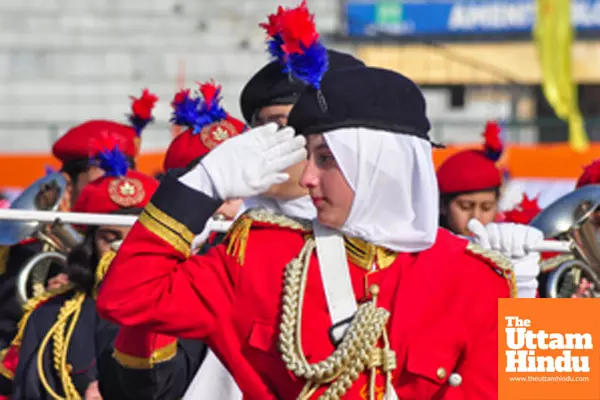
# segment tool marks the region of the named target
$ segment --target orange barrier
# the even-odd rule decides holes
[[[52,155],[28,154],[0,154],[0,187],[25,188],[45,174],[45,166],[49,166],[59,170],[61,164]],[[153,175],[158,172],[162,171],[163,153],[148,153],[140,156],[137,161],[139,171]]]
[[[546,178],[575,179],[581,174],[583,167],[595,160],[600,158],[600,144],[593,144],[585,153],[578,153],[571,150],[567,144],[541,144],[529,146],[509,146],[499,164],[508,169],[512,177],[519,178]],[[29,154],[0,154],[0,187],[26,187],[43,175],[46,164],[57,169],[60,165],[51,155]],[[138,169],[145,173],[154,174],[162,170],[163,153],[143,153],[138,160]],[[467,146],[455,146],[434,151],[434,160],[437,167],[448,157],[457,151],[467,148],[476,148],[477,144]]]

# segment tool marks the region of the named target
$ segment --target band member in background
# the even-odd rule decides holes
[[[500,137],[500,128],[496,122],[488,122],[484,131],[485,143],[483,149],[473,149],[461,151],[451,156],[441,164],[437,172],[437,176],[440,195],[440,226],[444,227],[457,234],[465,236],[471,236],[466,224],[473,218],[478,219],[484,226],[494,221],[498,212],[498,204],[502,179],[502,174],[496,164],[502,153],[503,147]]]
[[[69,254],[65,271],[68,277],[69,284],[32,300],[26,307],[27,312],[20,324],[20,329],[8,352],[18,353],[18,362],[14,382],[13,399],[54,399],[58,398],[81,399],[90,386],[94,389],[103,365],[112,355],[114,341],[117,331],[117,327],[99,318],[96,312],[96,293],[103,276],[115,253],[112,248],[113,244],[123,240],[130,227],[110,226],[82,226],[85,236],[84,241]],[[137,214],[145,207],[158,185],[157,181],[153,178],[129,169],[126,157],[119,149],[114,137],[106,134],[97,145],[97,152],[91,161],[94,166],[103,170],[104,174],[84,187],[73,207],[74,212],[90,213]],[[116,398],[108,392],[105,398]]]
[[[96,304],[101,316],[120,324],[205,340],[231,373],[247,399],[276,399],[315,398],[322,395],[338,398],[387,395],[391,398],[429,398],[455,395],[467,398],[492,398],[497,395],[497,299],[511,295],[510,265],[503,259],[438,228],[438,217],[430,211],[438,209],[438,195],[423,95],[418,87],[406,77],[390,71],[361,67],[333,72],[322,78],[323,65],[318,63],[307,78],[311,86],[301,94],[287,121],[291,127],[280,130],[272,123],[231,139],[209,153],[198,166],[179,178],[167,177],[126,239],[107,274]],[[306,158],[306,138],[294,136],[294,130],[308,137],[308,161],[301,179],[316,204],[318,224],[265,212],[250,212],[238,219],[226,241],[204,255],[189,257],[191,236],[201,231],[223,199],[255,196],[289,177],[282,171]],[[318,36],[308,31],[302,43],[290,30],[281,33],[282,49],[291,55],[320,52]],[[342,296],[342,305],[327,294],[341,285],[350,296]],[[328,256],[331,262],[319,262],[314,248]],[[349,311],[342,319],[338,309]],[[444,344],[433,338],[445,337]]]
[[[115,372],[100,382],[100,390],[106,392],[105,387],[109,387],[115,398],[136,400],[153,399],[176,399],[182,397],[204,359],[207,351],[206,345],[197,340],[176,339],[172,336],[157,334],[142,328],[121,327],[115,342],[114,358],[105,363],[105,368]],[[165,171],[173,176],[178,176],[197,165],[212,150],[228,139],[242,133],[245,129],[245,124],[229,115],[221,106],[221,87],[212,82],[200,84],[199,96],[192,96],[189,89],[180,91],[172,101],[173,111],[172,123],[188,128],[172,141],[166,153],[163,165]],[[243,199],[232,199],[223,203],[215,214],[226,220],[233,220],[237,215]],[[197,252],[202,255],[209,248],[221,242],[225,234],[211,234]]]
[[[52,153],[62,164],[61,171],[69,178],[70,188],[67,194],[70,202],[65,205],[64,211],[68,211],[70,205],[75,203],[80,192],[86,184],[102,175],[103,171],[89,162],[89,146],[91,140],[100,140],[102,134],[110,132],[117,142],[122,152],[126,155],[130,168],[136,169],[135,160],[139,154],[141,143],[141,135],[145,127],[153,120],[152,111],[159,98],[145,89],[140,98],[132,98],[131,114],[129,116],[129,125],[109,120],[93,120],[87,121],[70,129],[53,145]]]
[[[95,140],[100,140],[103,133],[110,132],[118,143],[121,150],[127,157],[131,167],[135,169],[135,159],[139,151],[142,130],[153,120],[152,111],[158,98],[147,90],[144,90],[140,98],[132,98],[131,112],[128,125],[106,120],[92,120],[73,127],[54,143],[52,153],[62,163],[61,170],[68,182],[67,191],[60,200],[58,211],[69,211],[85,185],[103,174],[101,169],[89,163],[90,143]],[[42,251],[44,246],[40,240],[28,239],[11,247],[0,247],[0,365],[7,347],[17,332],[17,323],[23,314],[23,308],[16,296],[16,280],[22,266],[31,258]],[[0,367],[0,394],[5,393],[11,385],[12,375]],[[50,276],[59,273],[53,268]]]

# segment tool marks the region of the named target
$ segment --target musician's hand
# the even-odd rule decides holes
[[[63,273],[60,273],[55,276],[49,279],[47,285],[46,290],[51,291],[49,290],[54,290],[58,289],[63,286],[67,285],[70,282],[67,274]]]
[[[221,144],[204,157],[200,164],[179,178],[182,183],[205,194],[225,200],[229,199],[253,197],[262,193],[275,184],[281,183],[289,179],[289,175],[283,172],[288,167],[306,159],[305,140],[302,136],[295,136],[294,129],[289,127],[279,130],[277,124],[269,124],[251,130],[228,140]]]
[[[84,395],[84,400],[103,400],[103,399],[100,393],[98,385],[98,381],[91,382],[88,386]]]
[[[468,225],[469,230],[473,233],[475,242],[487,249],[498,251],[511,260],[517,288],[518,297],[523,298],[532,298],[536,297],[538,282],[537,277],[541,271],[539,265],[540,257],[540,253],[528,250],[534,247],[544,239],[542,232],[535,228],[525,225],[510,223],[491,223],[484,227],[478,220],[472,219]]]

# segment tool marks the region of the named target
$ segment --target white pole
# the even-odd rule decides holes
[[[81,213],[50,211],[40,211],[12,209],[0,209],[0,220],[4,220],[49,223],[59,222],[76,225],[94,225],[117,226],[131,226],[137,221],[137,216],[133,215],[103,214]],[[231,221],[225,221],[209,220],[207,224],[211,232],[226,232],[231,225]]]

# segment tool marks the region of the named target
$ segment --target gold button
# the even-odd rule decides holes
[[[441,367],[437,369],[437,375],[438,379],[442,380],[446,378],[447,373],[445,368]]]
[[[374,284],[370,286],[369,290],[370,294],[374,297],[378,296],[380,289],[379,285],[375,284]]]

